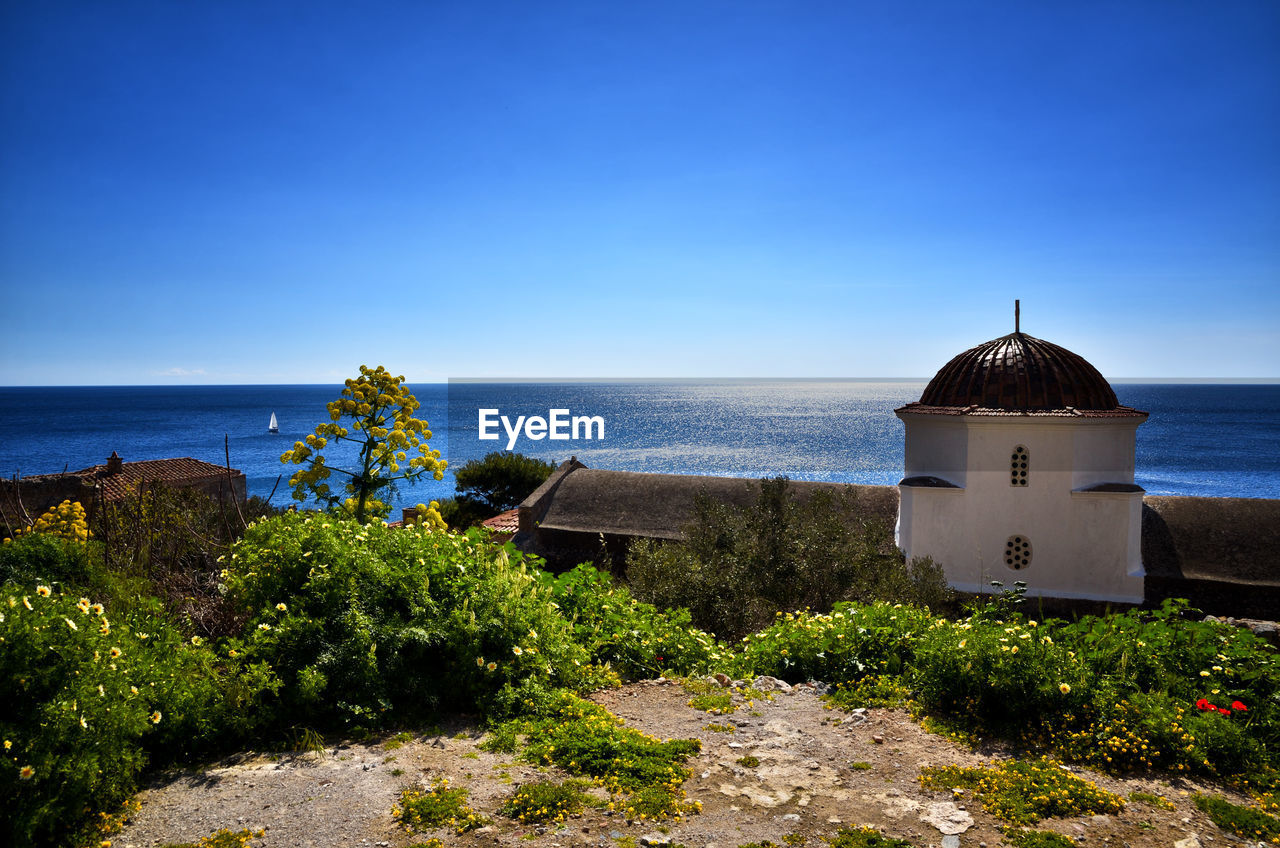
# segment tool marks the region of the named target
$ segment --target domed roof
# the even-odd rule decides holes
[[[1085,410],[1098,411],[1129,410],[1120,405],[1114,392],[1102,374],[1082,357],[1057,345],[1015,331],[1011,334],[985,343],[959,354],[943,367],[928,384],[919,402],[920,406],[1016,411]]]

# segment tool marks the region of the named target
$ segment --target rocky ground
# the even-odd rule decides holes
[[[483,728],[463,719],[403,743],[389,737],[378,742],[342,744],[314,753],[291,755],[244,754],[196,771],[165,775],[138,796],[142,807],[112,845],[136,848],[196,840],[219,828],[265,830],[252,844],[262,848],[316,846],[405,846],[436,835],[448,846],[617,846],[678,843],[694,848],[729,848],[766,839],[782,846],[784,837],[817,848],[843,826],[870,826],[924,848],[995,848],[1001,843],[1000,823],[977,803],[919,787],[918,774],[924,766],[989,764],[1009,754],[998,749],[974,752],[922,729],[903,710],[869,710],[852,715],[827,709],[812,687],[784,688],[726,716],[713,716],[687,706],[691,695],[680,684],[658,679],[595,694],[594,699],[639,730],[658,737],[700,738],[703,752],[689,763],[695,774],[684,786],[690,799],[703,802],[702,813],[659,826],[648,822],[631,823],[606,811],[589,809],[561,827],[527,827],[495,813],[517,785],[547,777],[512,757],[478,750]],[[1206,790],[1244,801],[1228,790],[1192,780],[1142,777],[1121,780],[1076,768],[1076,773],[1125,798],[1135,791],[1164,795],[1177,807],[1169,812],[1132,800],[1119,815],[1046,820],[1036,827],[1061,833],[1084,845],[1198,848],[1249,843],[1219,830],[1192,803],[1191,794]],[[402,790],[442,776],[469,790],[471,807],[492,819],[491,825],[458,837],[449,831],[410,835],[394,821],[391,810]],[[760,762],[750,769],[737,763],[747,754]]]

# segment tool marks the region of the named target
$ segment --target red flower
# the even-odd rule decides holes
[[[1231,709],[1238,711],[1248,711],[1247,706],[1240,701],[1236,700],[1231,705]]]
[[[1206,698],[1202,698],[1196,701],[1196,706],[1198,710],[1205,711],[1213,710],[1217,709],[1215,705],[1211,704]]]
[[[1229,709],[1223,708],[1218,708],[1218,712],[1225,716],[1230,716],[1231,712]]]

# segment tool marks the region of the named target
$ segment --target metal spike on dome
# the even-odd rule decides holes
[[[1015,333],[1020,333],[1020,300],[1015,298]]]

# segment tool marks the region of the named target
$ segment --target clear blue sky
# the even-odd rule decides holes
[[[1012,299],[1022,298],[1024,331],[1080,352],[1110,377],[1280,377],[1280,2],[697,2],[96,2],[9,2],[0,7],[0,385],[334,382],[379,362],[419,383],[461,376],[655,376],[928,377],[956,352],[1012,330]]]

